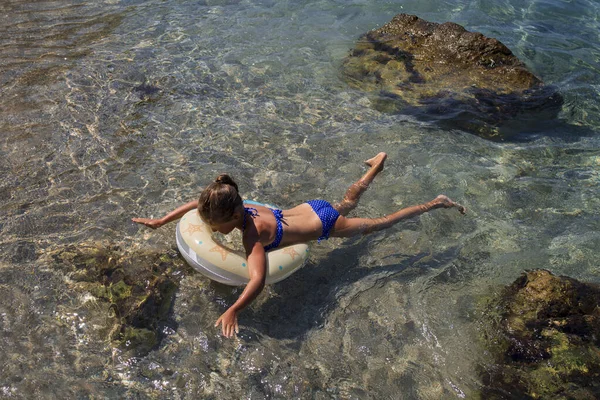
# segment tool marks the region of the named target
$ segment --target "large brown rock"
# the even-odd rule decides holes
[[[441,24],[428,22],[413,15],[399,14],[381,28],[373,30],[363,35],[343,63],[343,73],[350,84],[363,90],[379,94],[374,103],[376,108],[390,112],[414,112],[418,115],[430,118],[436,114],[441,120],[451,120],[485,137],[492,138],[501,138],[500,128],[507,117],[514,118],[535,112],[535,120],[554,118],[562,105],[562,98],[553,88],[546,86],[504,45],[496,39],[486,37],[480,33],[470,32],[456,23],[448,22]],[[544,115],[540,111],[550,111]]]

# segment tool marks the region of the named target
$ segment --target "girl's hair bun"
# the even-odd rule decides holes
[[[215,178],[214,182],[208,185],[202,192],[198,201],[198,210],[202,219],[205,221],[220,222],[229,221],[238,207],[243,205],[243,201],[238,192],[238,186],[229,174],[221,174]]]
[[[227,174],[222,174],[216,177],[215,182],[217,183],[224,184],[233,186],[236,190],[237,191],[238,191],[238,187],[237,185],[231,176]]]

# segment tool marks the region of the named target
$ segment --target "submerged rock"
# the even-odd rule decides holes
[[[141,100],[154,100],[160,95],[161,89],[155,85],[143,83],[133,88],[133,90],[138,93]]]
[[[123,251],[117,246],[102,246],[81,244],[56,250],[48,255],[52,266],[63,271],[71,287],[83,297],[93,296],[95,305],[92,312],[105,313],[106,315],[93,317],[97,321],[101,321],[106,325],[100,329],[112,345],[135,356],[144,355],[159,344],[164,335],[165,329],[174,324],[170,315],[178,284],[175,272],[186,267],[175,251],[171,254],[157,253],[131,253]]]
[[[499,302],[494,301],[486,314],[498,316],[487,333],[486,344],[496,364],[481,371],[484,383],[482,398],[491,399],[521,398],[564,399],[600,399],[600,286],[582,283],[567,277],[558,277],[545,270],[534,270],[524,274],[505,290]]]
[[[496,39],[486,37],[480,33],[470,32],[456,23],[448,22],[441,24],[428,22],[413,15],[399,14],[383,27],[371,31],[363,35],[343,63],[343,73],[348,82],[359,89],[380,94],[374,101],[374,106],[381,111],[411,113],[429,119],[436,116],[442,121],[465,128],[486,138],[501,139],[506,118],[533,117],[537,122],[541,119],[555,118],[562,105],[563,99],[554,88],[547,86],[529,71],[508,48]]]

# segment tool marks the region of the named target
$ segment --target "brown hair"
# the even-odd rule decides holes
[[[221,174],[209,185],[204,189],[200,196],[198,204],[198,210],[202,219],[207,222],[224,222],[229,220],[233,215],[237,207],[243,204],[242,199],[238,192],[238,186],[229,174]]]

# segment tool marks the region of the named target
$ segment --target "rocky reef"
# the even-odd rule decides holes
[[[113,347],[134,356],[142,356],[157,346],[164,335],[164,331],[172,324],[171,311],[178,285],[177,271],[187,267],[175,251],[168,253],[131,253],[121,250],[118,246],[86,244],[80,244],[53,251],[48,256],[51,266],[62,271],[74,295],[78,295],[84,304],[90,303],[94,306],[87,308],[88,319],[94,321],[94,325],[100,327],[99,337],[108,341]]]
[[[536,122],[555,118],[563,103],[562,97],[553,87],[544,85],[502,42],[478,33],[468,31],[458,24],[450,22],[439,24],[426,21],[413,15],[399,14],[381,28],[370,31],[361,37],[342,65],[343,76],[351,86],[374,94],[372,101],[375,108],[385,112],[413,114],[428,120],[437,119],[446,127],[460,127],[486,138],[500,140],[517,130],[523,130],[525,121],[532,120]]]
[[[489,302],[485,315],[496,317],[490,326],[485,328],[485,344],[494,360],[494,364],[482,367],[480,371],[484,385],[481,397],[486,399],[529,398],[552,399],[600,399],[600,286],[582,283],[567,277],[558,277],[545,270],[535,270],[525,273],[503,291],[500,301]]]

